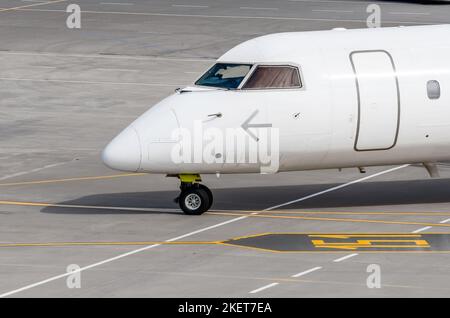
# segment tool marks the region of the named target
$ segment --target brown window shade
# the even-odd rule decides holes
[[[247,82],[243,88],[246,89],[255,89],[278,88],[297,88],[301,87],[299,72],[296,67],[286,66],[258,66]]]

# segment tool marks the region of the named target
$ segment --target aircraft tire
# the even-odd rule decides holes
[[[189,187],[181,192],[179,199],[179,205],[185,214],[190,215],[200,215],[207,211],[211,205],[208,192],[204,188],[198,187]]]
[[[202,184],[198,184],[199,188],[205,190],[208,195],[209,201],[209,207],[208,205],[207,209],[208,211],[211,207],[213,203],[213,195],[211,190],[206,186]]]

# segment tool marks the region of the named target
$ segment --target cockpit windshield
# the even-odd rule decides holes
[[[240,84],[250,70],[252,66],[251,64],[235,64],[217,63],[203,75],[200,79],[195,82],[196,85],[215,87],[229,89],[234,89],[238,88]]]

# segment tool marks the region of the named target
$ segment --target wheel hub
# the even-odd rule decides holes
[[[201,200],[200,196],[194,193],[190,193],[192,194],[187,195],[185,199],[185,204],[189,209],[194,210],[198,209],[201,205],[202,200]]]

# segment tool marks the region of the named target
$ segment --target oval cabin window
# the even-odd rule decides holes
[[[441,92],[440,83],[436,80],[429,80],[427,84],[427,88],[428,98],[431,99],[439,99],[441,94]]]

